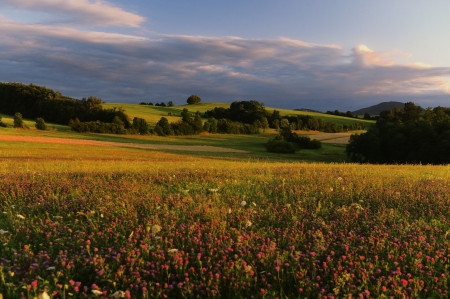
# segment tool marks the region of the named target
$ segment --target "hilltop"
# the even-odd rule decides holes
[[[389,102],[383,102],[369,107],[356,110],[352,112],[355,115],[364,115],[366,112],[370,115],[379,115],[382,111],[397,108],[403,108],[405,104],[406,103],[391,101]]]

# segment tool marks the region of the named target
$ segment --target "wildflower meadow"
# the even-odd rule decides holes
[[[88,155],[57,160],[49,156],[21,159],[12,153],[0,161],[0,294],[5,298],[380,298],[449,298],[450,232],[450,166],[394,166],[246,161],[225,161],[218,159],[164,154],[134,149],[137,158],[117,157],[87,159]]]

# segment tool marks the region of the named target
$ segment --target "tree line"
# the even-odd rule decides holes
[[[423,109],[411,102],[407,102],[402,109],[397,108],[381,112],[379,118],[374,126],[368,129],[366,133],[357,135],[352,135],[346,149],[347,154],[354,162],[367,163],[389,163],[404,164],[408,163],[439,164],[450,163],[450,109],[441,107]]]

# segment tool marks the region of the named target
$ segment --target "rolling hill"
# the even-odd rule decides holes
[[[379,115],[381,111],[388,110],[396,108],[403,108],[405,103],[392,101],[390,102],[384,102],[365,108],[364,108],[351,112],[355,115],[363,115],[367,113],[371,115]]]

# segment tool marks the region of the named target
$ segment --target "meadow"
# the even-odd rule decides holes
[[[226,135],[210,134],[178,137],[84,134],[70,132],[66,126],[50,126],[46,132],[33,129],[34,121],[27,120],[29,130],[0,127],[0,298],[329,298],[449,298],[450,234],[450,166],[404,165],[362,165],[346,163],[343,144],[349,135],[309,132],[325,143],[321,150],[284,155],[267,153],[262,145],[276,133],[271,131],[257,135]],[[143,109],[131,110],[130,116],[144,115]],[[10,116],[2,115],[5,123],[13,122]]]
[[[0,292],[4,298],[345,298],[445,298],[449,296],[450,166],[378,166],[372,165],[308,163],[293,160],[251,159],[242,157],[212,156],[115,146],[7,141],[0,142]],[[19,135],[22,130],[5,129],[6,135]]]

